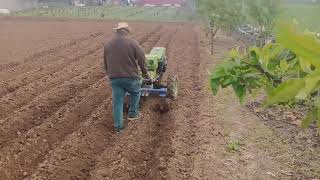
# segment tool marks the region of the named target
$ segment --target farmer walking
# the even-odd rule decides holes
[[[130,105],[128,117],[128,120],[136,120],[141,118],[141,114],[139,112],[140,90],[141,89],[140,74],[139,67],[144,77],[148,77],[147,73],[147,69],[145,63],[145,55],[143,51],[138,42],[132,39],[128,36],[131,30],[128,24],[124,22],[119,22],[116,28],[113,28],[114,34],[110,40],[105,43],[104,48],[104,62],[106,71],[109,78],[111,82],[112,92],[113,115],[115,128],[115,132],[119,133],[124,129],[123,116],[123,112],[124,98],[127,91],[130,95]]]

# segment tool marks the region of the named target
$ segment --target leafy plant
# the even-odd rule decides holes
[[[261,35],[265,36],[270,34],[272,33],[278,16],[280,12],[280,0],[245,0],[246,6],[246,10],[248,11],[248,15],[250,19],[254,24],[258,26]]]
[[[197,0],[197,5],[199,13],[200,14],[201,14],[205,21],[207,25],[205,29],[208,32],[205,34],[210,34],[211,38],[210,40],[211,48],[211,53],[213,53],[213,48],[214,38],[218,31],[221,29],[228,31],[232,30],[239,26],[243,21],[244,20],[244,16],[242,13],[241,8],[242,10],[242,5],[240,1],[238,0]]]
[[[314,36],[300,32],[292,25],[284,23],[278,25],[277,30],[277,37],[279,42],[285,47],[295,52],[297,56],[299,56],[301,62],[301,66],[307,66],[308,68],[304,67],[306,75],[300,77],[296,79],[291,79],[283,83],[268,94],[268,97],[265,103],[267,106],[270,105],[281,102],[285,99],[297,99],[304,100],[311,99],[313,103],[310,108],[311,110],[303,122],[302,126],[307,127],[312,121],[317,121],[319,128],[320,126],[320,98],[319,94],[320,90],[320,41],[315,38]]]
[[[218,66],[213,72],[211,76],[211,86],[213,94],[216,95],[220,87],[225,88],[229,86],[233,87],[235,93],[239,99],[242,104],[247,93],[252,93],[254,90],[263,88],[267,90],[271,89],[281,83],[283,78],[289,74],[293,76],[298,76],[294,73],[289,73],[298,66],[296,58],[287,50],[283,48],[278,44],[270,44],[272,43],[266,45],[262,48],[255,47],[251,47],[248,51],[241,54],[238,50],[233,49],[229,54],[223,63]]]
[[[228,144],[227,149],[230,151],[240,151],[240,149],[241,145],[239,141],[238,140],[231,143]]]
[[[210,81],[213,94],[216,95],[220,87],[225,88],[231,85],[242,103],[246,95],[256,89],[265,89],[268,96],[264,103],[266,107],[274,104],[286,102],[294,100],[306,101],[311,102],[310,107],[310,111],[303,122],[301,127],[307,127],[311,122],[316,121],[320,129],[320,41],[314,36],[309,33],[299,32],[294,25],[285,23],[278,23],[276,30],[277,40],[278,44],[266,44],[263,48],[253,47],[249,48],[248,52],[242,54],[235,50],[232,51],[222,64],[216,67],[212,74]]]

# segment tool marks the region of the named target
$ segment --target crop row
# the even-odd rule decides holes
[[[183,8],[163,7],[142,7],[120,6],[89,6],[85,7],[58,7],[36,8],[15,12],[11,14],[14,16],[26,16],[49,17],[73,17],[86,18],[101,19],[124,20],[135,20],[158,21],[184,21],[191,20],[194,16],[194,14],[187,10]]]

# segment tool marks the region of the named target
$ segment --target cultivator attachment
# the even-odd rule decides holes
[[[168,75],[166,84],[163,83],[163,78],[165,74],[167,66],[167,59],[165,53],[166,49],[162,47],[154,47],[151,51],[146,57],[148,72],[150,79],[142,79],[141,96],[145,99],[151,96],[155,97],[159,97],[161,98],[158,104],[156,105],[156,109],[163,113],[168,112],[169,108],[168,103],[166,99],[176,100],[178,96],[178,80],[176,76],[172,75]]]
[[[169,75],[167,79],[167,84],[165,85],[161,85],[161,82],[156,82],[152,80],[144,80],[142,81],[141,96],[146,97],[151,96],[149,95],[157,96],[165,98],[168,98],[172,100],[176,100],[178,95],[178,81],[176,77],[172,75]]]

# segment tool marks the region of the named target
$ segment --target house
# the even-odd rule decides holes
[[[91,6],[102,5],[106,4],[106,0],[72,0],[71,3],[72,5],[77,6]]]
[[[141,3],[145,5],[145,4],[159,6],[181,6],[184,2],[184,0],[140,0],[142,1],[138,4],[142,4]]]
[[[7,9],[0,9],[0,14],[10,14],[10,11]]]

